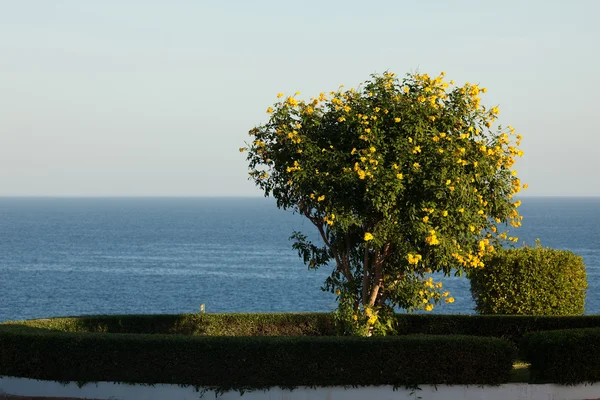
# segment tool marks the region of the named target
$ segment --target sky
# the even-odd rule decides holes
[[[374,73],[395,72],[400,76],[416,71],[436,75],[443,70],[460,85],[467,81],[489,88],[481,103],[500,106],[500,123],[513,125],[523,138],[524,157],[515,164],[522,182],[529,183],[528,196],[600,196],[600,130],[597,117],[599,112],[600,34],[600,1],[592,0],[414,1],[292,1],[113,0],[0,0],[0,196],[263,196],[249,179],[245,155],[239,152],[251,128],[267,121],[266,108],[276,102],[276,93],[301,91],[300,98],[308,99],[322,91],[336,90],[340,84],[353,88]]]

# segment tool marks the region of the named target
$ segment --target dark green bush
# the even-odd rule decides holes
[[[575,384],[600,381],[600,328],[588,328],[586,329],[573,329],[531,333],[524,336],[520,344],[520,350],[527,361],[531,363],[530,370],[532,379],[537,382],[549,382],[563,384]]]
[[[472,270],[469,275],[471,283],[471,292],[476,304],[476,311],[483,314],[555,315],[574,315],[583,314],[587,284],[585,267],[581,257],[567,251],[541,247],[538,242],[536,247],[526,247],[515,249],[501,249],[485,261],[485,268]]]
[[[499,384],[507,381],[510,375],[515,354],[514,345],[502,339],[460,336],[434,336],[426,335],[375,337],[368,338],[335,336],[325,337],[208,337],[173,335],[124,335],[89,333],[66,333],[21,326],[0,326],[0,376],[15,376],[49,380],[86,382],[93,381],[187,384],[224,390],[252,388],[311,386],[357,385],[478,384]]]
[[[430,314],[398,314],[396,327],[398,334],[422,334],[445,335],[468,335],[503,338],[518,343],[522,336],[530,332],[577,328],[587,328],[600,327],[600,315],[566,316],[537,316],[515,315],[452,315]]]

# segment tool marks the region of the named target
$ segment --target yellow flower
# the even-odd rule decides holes
[[[412,152],[414,154],[420,153],[421,151],[421,147],[419,146],[415,146]]]
[[[420,164],[418,162],[414,162],[416,163],[413,163],[413,167],[416,169],[420,168]]]
[[[358,317],[355,313],[353,316],[353,320],[356,321],[357,321]]]
[[[446,185],[450,185],[451,181],[449,178],[447,181],[446,179]]]
[[[530,186],[528,184],[523,184],[523,189],[526,189]]]
[[[277,94],[277,98],[280,98],[284,96],[284,93],[281,93],[281,92]]]
[[[374,237],[371,233],[367,232],[364,235],[364,241],[369,241],[374,239]]]
[[[366,132],[364,133],[370,133],[371,131],[371,129],[370,128],[366,128],[364,131]]]
[[[454,302],[454,298],[453,297],[449,297],[445,299],[445,302],[448,303],[452,303]]]
[[[443,218],[444,217],[448,216],[448,211],[444,210],[442,213]]]
[[[408,88],[410,87],[405,86],[403,89],[405,93],[408,93],[410,89]]]
[[[458,211],[462,213],[464,212],[464,208],[460,208]]]
[[[398,173],[397,175],[396,173],[396,177],[399,179],[403,179],[403,175],[402,173]]]
[[[339,117],[338,120],[339,123],[346,121],[346,118],[344,117]]]
[[[432,234],[432,235],[425,238],[426,243],[433,246],[433,245],[437,245],[440,243],[436,235],[434,234]]]
[[[429,219],[429,216],[424,216],[422,220],[424,223],[427,223]]]
[[[376,148],[374,147],[370,147],[370,149],[369,149],[371,153],[372,153],[376,152]]]
[[[434,307],[431,303],[430,303],[426,305],[425,310],[428,311],[432,311]]]
[[[319,202],[324,200],[325,199],[325,195],[322,195],[318,197],[317,200],[318,202],[319,200]]]
[[[246,149],[247,148],[241,147],[239,148],[239,152],[244,152]]]
[[[341,292],[338,288],[335,293],[337,293],[335,294],[339,296],[341,293]]]
[[[394,121],[397,123],[399,123],[401,120],[402,119],[397,117],[393,119],[395,120]]]
[[[408,263],[411,264],[415,265],[419,263],[422,259],[422,256],[418,254],[414,255],[409,253],[407,256],[408,260]]]

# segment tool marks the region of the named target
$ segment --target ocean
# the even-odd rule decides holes
[[[272,199],[258,198],[0,198],[0,321],[35,318],[97,314],[121,314],[188,313],[197,312],[203,303],[207,312],[290,312],[331,311],[336,307],[335,296],[321,291],[320,287],[330,271],[327,267],[314,271],[308,270],[291,247],[289,237],[295,229],[314,236],[316,229],[306,220],[290,212],[277,209]],[[600,198],[542,198],[522,197],[523,225],[516,233],[520,240],[532,246],[539,237],[543,245],[572,251],[582,256],[587,267],[589,284],[586,302],[586,314],[600,314]],[[451,276],[443,279],[444,285],[456,299],[455,303],[439,305],[433,313],[474,314],[468,279]]]

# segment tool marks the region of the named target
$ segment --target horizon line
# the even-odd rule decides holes
[[[166,199],[198,199],[221,198],[273,198],[272,196],[256,195],[0,195],[0,199],[32,198],[45,199],[129,199],[144,199],[153,198],[157,199],[161,198]],[[519,195],[514,197],[525,198],[600,198],[600,195],[564,195],[548,194],[546,195]]]

